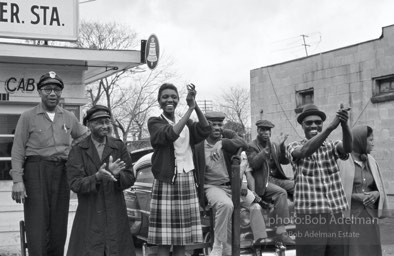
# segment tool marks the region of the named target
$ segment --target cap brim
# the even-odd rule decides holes
[[[106,114],[99,114],[99,115],[91,117],[88,121],[97,120],[95,119],[104,118],[110,118],[110,115]]]
[[[224,120],[224,118],[207,118],[208,121],[215,122],[223,122]]]
[[[322,121],[325,121],[326,119],[326,114],[324,112],[317,110],[313,110],[311,111],[305,112],[300,114],[297,118],[297,122],[300,124],[302,124],[302,120],[303,121],[305,117],[313,115],[316,115],[321,117]]]
[[[53,78],[49,78],[44,81],[38,84],[38,88],[42,88],[41,87],[46,85],[53,84],[58,86],[62,88],[63,88],[63,84],[58,80]]]

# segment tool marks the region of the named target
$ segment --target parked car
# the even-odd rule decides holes
[[[131,232],[133,235],[136,246],[149,246],[146,244],[148,233],[150,207],[151,191],[154,178],[151,169],[151,158],[153,153],[149,149],[145,149],[145,155],[141,156],[134,164],[133,167],[136,180],[133,186],[129,189],[124,191]],[[277,251],[279,247],[274,244],[273,239],[267,239],[272,242],[260,251],[253,247],[253,236],[250,225],[249,212],[248,208],[241,208],[240,213],[240,239],[241,255],[264,255],[278,255]],[[202,252],[205,256],[209,254],[213,240],[212,236],[213,230],[212,226],[213,218],[211,218],[209,209],[205,211],[202,210],[201,220],[203,228],[204,244],[201,248],[195,250],[195,256]],[[272,228],[267,227],[269,237],[273,237],[275,235]],[[295,255],[295,250],[287,250],[285,255]],[[141,154],[141,151],[137,151],[136,154]],[[146,248],[142,250],[144,252]]]

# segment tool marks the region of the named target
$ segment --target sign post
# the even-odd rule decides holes
[[[146,43],[145,58],[148,68],[152,70],[155,69],[158,64],[160,51],[159,43],[158,39],[156,35],[152,34],[153,35],[150,35]]]

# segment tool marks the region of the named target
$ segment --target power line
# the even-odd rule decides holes
[[[272,88],[278,103],[281,108],[281,109],[287,120],[297,135],[301,138],[302,138],[296,129],[293,125],[289,118],[288,117],[281,103],[280,102],[280,101],[273,83],[269,70],[268,66],[267,69],[266,68],[269,77]]]

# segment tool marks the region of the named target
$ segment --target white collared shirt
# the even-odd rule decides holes
[[[178,174],[179,173],[185,172],[186,173],[194,169],[193,156],[192,151],[190,145],[190,133],[188,128],[186,124],[185,126],[179,135],[178,139],[174,142],[175,154],[175,162]],[[162,116],[163,118],[168,121],[170,125],[174,126],[176,123],[170,120],[163,115]]]

